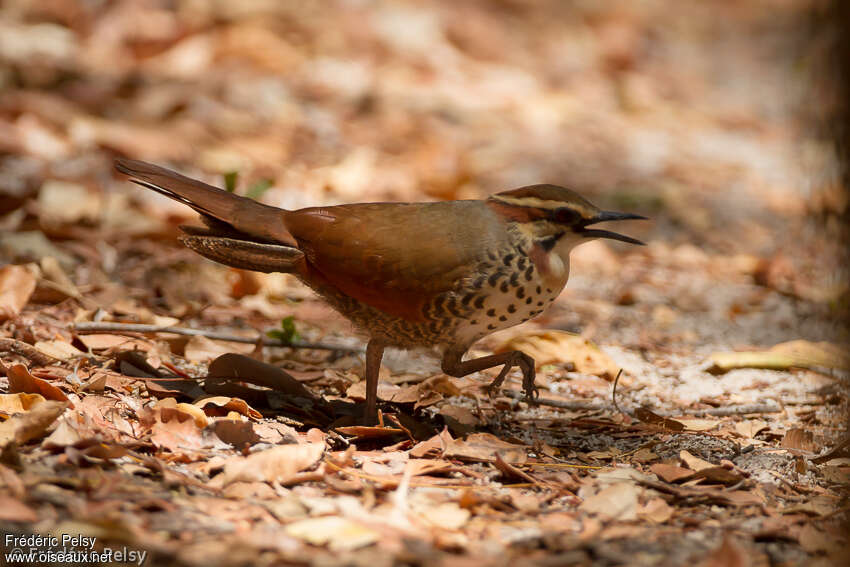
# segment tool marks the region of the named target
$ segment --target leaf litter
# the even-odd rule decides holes
[[[752,37],[798,37],[805,1],[762,12],[754,5],[730,6],[724,34],[736,49],[714,50],[718,19],[698,5],[561,6],[557,4],[370,6],[353,3],[297,9],[265,3],[138,9],[120,3],[99,9],[70,0],[11,11],[1,27],[0,74],[11,81],[0,107],[0,474],[0,522],[6,531],[74,532],[151,551],[157,563],[213,565],[373,563],[674,564],[728,565],[817,564],[841,554],[850,459],[843,416],[848,408],[847,359],[838,340],[847,275],[833,269],[836,237],[805,230],[808,212],[827,216],[841,210],[833,181],[808,179],[796,166],[800,146],[812,162],[831,162],[821,141],[800,133],[790,101],[766,108],[760,89],[723,90],[736,80],[703,81],[707,68],[752,77],[762,85],[800,80],[792,66],[769,70]],[[481,197],[491,192],[547,178],[577,189],[612,209],[637,210],[658,219],[642,236],[649,246],[633,251],[595,242],[574,251],[569,288],[540,318],[474,345],[481,355],[519,347],[535,357],[542,396],[538,407],[521,401],[519,376],[512,372],[501,395],[486,397],[487,372],[457,380],[413,359],[382,369],[379,391],[383,425],[366,427],[357,423],[365,389],[361,340],[306,288],[287,275],[246,273],[209,264],[175,243],[175,226],[189,211],[133,189],[107,173],[116,155],[159,161],[270,204],[292,208],[341,202]],[[714,107],[696,117],[703,96],[693,85],[714,89]],[[694,45],[701,49],[654,49],[653,45]],[[706,27],[669,25],[687,19]],[[623,370],[615,400],[611,383]],[[23,54],[41,54],[35,66]]]

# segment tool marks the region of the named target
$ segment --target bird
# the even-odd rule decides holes
[[[227,266],[266,273],[280,272],[293,274],[368,336],[365,359],[366,398],[363,418],[367,424],[377,423],[377,391],[379,371],[385,347],[430,347],[441,354],[441,371],[456,378],[501,365],[501,369],[488,388],[491,393],[499,388],[512,368],[520,368],[525,398],[532,402],[540,395],[535,383],[535,360],[517,349],[464,361],[465,353],[478,339],[536,317],[559,296],[569,279],[569,252],[579,244],[600,238],[641,245],[638,239],[591,226],[604,222],[647,218],[642,215],[601,210],[572,190],[551,184],[537,184],[493,194],[486,199],[407,203],[385,202],[345,204],[289,210],[273,207],[150,163],[128,159],[117,159],[114,166],[133,182],[189,206],[199,214],[204,226],[182,226],[181,242],[200,255]]]

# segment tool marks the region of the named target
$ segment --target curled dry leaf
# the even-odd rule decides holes
[[[37,280],[32,271],[21,265],[7,265],[0,268],[0,321],[6,320],[17,315],[29,300],[36,287]]]
[[[37,404],[46,400],[41,394],[33,394],[21,392],[12,394],[0,394],[0,414],[4,414],[9,415],[29,410]]]
[[[201,429],[207,426],[209,422],[206,415],[202,409],[197,406],[186,403],[179,403],[173,398],[166,398],[159,401],[155,406],[159,413],[161,421],[164,423],[174,420],[181,422],[192,419],[197,427]]]
[[[248,405],[245,401],[239,398],[223,396],[215,396],[197,400],[193,405],[202,409],[206,415],[217,416],[227,415],[228,412],[233,411],[246,416],[256,419],[262,419],[262,414]]]
[[[538,367],[546,364],[572,362],[577,372],[598,376],[610,381],[614,379],[619,370],[618,365],[596,345],[578,335],[562,331],[552,330],[546,330],[533,333],[529,333],[512,338],[495,349],[496,352],[519,350],[526,353],[534,359]]]
[[[738,368],[761,368],[777,370],[785,370],[792,367],[809,368],[850,369],[850,358],[847,354],[846,348],[836,344],[827,342],[814,342],[803,340],[796,340],[778,344],[767,350],[759,351],[729,352],[721,352],[713,353],[710,358],[712,366],[708,371],[719,372],[725,372]]]
[[[39,394],[47,399],[57,401],[68,402],[68,398],[60,389],[46,381],[35,377],[22,364],[15,364],[10,367],[7,372],[10,392],[15,393]]]
[[[53,423],[64,411],[68,407],[67,403],[55,401],[45,401],[36,405],[28,411],[13,416],[4,422],[0,424],[0,449],[12,442],[22,444],[41,437]]]
[[[224,471],[214,479],[213,483],[219,486],[224,486],[239,481],[254,482],[258,481],[275,482],[282,484],[287,484],[295,480],[297,474],[316,465],[321,458],[325,448],[323,443],[305,443],[280,446],[243,457],[234,457],[225,463]]]

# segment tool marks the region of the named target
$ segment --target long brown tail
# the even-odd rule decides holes
[[[226,191],[158,166],[137,160],[117,159],[114,164],[117,170],[130,176],[132,181],[189,206],[198,212],[214,231],[219,221],[234,231],[223,231],[239,233],[248,239],[252,237],[262,242],[297,247],[297,243],[284,224],[284,211]]]

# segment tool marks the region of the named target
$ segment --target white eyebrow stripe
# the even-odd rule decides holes
[[[550,200],[545,200],[534,197],[523,197],[519,198],[500,195],[492,195],[492,199],[501,201],[509,204],[526,207],[533,207],[553,210],[564,206],[564,203],[560,201]]]

